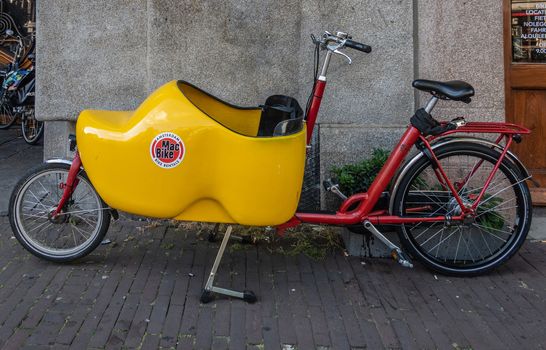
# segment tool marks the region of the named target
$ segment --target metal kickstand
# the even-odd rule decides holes
[[[386,237],[369,221],[365,220],[363,223],[365,228],[369,231],[386,245],[391,249],[391,255],[400,265],[404,267],[413,268],[413,265],[410,259],[401,249],[401,248],[396,245],[392,242]]]
[[[223,238],[219,249],[213,264],[210,274],[208,278],[204,289],[199,300],[203,303],[208,303],[214,299],[213,293],[221,294],[226,295],[232,297],[239,298],[249,303],[253,303],[257,301],[256,295],[251,291],[245,290],[242,292],[240,292],[228,289],[217,287],[213,285],[216,274],[220,263],[224,253],[232,231],[232,226],[228,226]]]

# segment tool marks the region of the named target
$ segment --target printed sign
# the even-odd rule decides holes
[[[169,169],[178,166],[182,161],[185,155],[186,151],[184,144],[180,137],[173,133],[165,132],[156,136],[151,143],[150,152],[151,157],[155,164],[163,168]]]
[[[532,0],[512,0],[511,26],[513,57],[513,62],[546,63],[546,1]]]

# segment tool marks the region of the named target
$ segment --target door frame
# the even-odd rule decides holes
[[[535,63],[523,63],[513,62],[512,35],[511,31],[512,21],[512,0],[503,0],[503,34],[505,87],[505,118],[507,122],[513,122],[514,105],[512,97],[512,90],[516,89],[542,90],[546,90],[546,63],[539,64]],[[534,205],[546,205],[546,187],[537,188],[532,187],[530,188]],[[542,186],[546,186],[546,184],[541,184]]]

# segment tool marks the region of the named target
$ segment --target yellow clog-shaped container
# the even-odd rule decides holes
[[[262,109],[234,107],[223,102],[187,83],[173,81],[157,89],[134,111],[121,112],[86,110],[79,115],[76,130],[78,147],[84,168],[96,190],[107,204],[113,208],[144,216],[192,221],[218,222],[260,226],[282,224],[293,216],[299,200],[305,163],[305,128],[291,135],[271,137],[257,137]]]

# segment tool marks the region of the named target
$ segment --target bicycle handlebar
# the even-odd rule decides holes
[[[347,39],[345,42],[345,46],[365,53],[370,53],[372,50],[371,46],[361,43],[351,40],[352,39]]]
[[[327,50],[334,51],[346,47],[350,48],[366,53],[371,53],[372,49],[371,46],[352,40],[352,37],[346,33],[342,32],[339,32],[335,35],[327,31],[325,31],[319,40],[312,35],[312,39],[313,43],[318,44],[324,49],[329,49]]]

